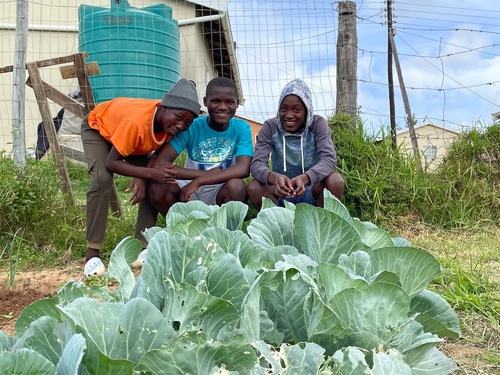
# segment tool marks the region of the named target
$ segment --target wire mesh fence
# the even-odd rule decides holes
[[[278,97],[282,87],[293,78],[303,78],[313,90],[315,113],[328,117],[335,115],[338,78],[339,2],[282,0],[278,1],[210,0],[189,1],[131,0],[94,0],[80,1],[29,1],[27,61],[41,61],[86,51],[89,55],[87,62],[98,62],[99,74],[90,78],[96,103],[118,96],[160,98],[178,78],[184,77],[196,81],[201,104],[207,81],[216,76],[229,76],[236,81],[241,101],[237,114],[251,121],[256,133],[260,123],[276,114]],[[489,76],[466,76],[454,68],[465,55],[473,59],[480,52],[489,54],[489,58],[478,61],[478,68],[489,66],[498,56],[494,49],[497,36],[490,32],[499,21],[484,17],[488,12],[488,2],[480,9],[452,8],[437,4],[432,13],[422,5],[410,2],[398,4],[395,13],[398,45],[415,120],[419,123],[427,122],[452,131],[437,132],[442,141],[436,147],[444,147],[464,128],[471,128],[482,115],[482,123],[488,122],[490,113],[498,111],[497,99],[499,92],[491,67]],[[357,60],[357,109],[366,129],[375,135],[387,128],[390,120],[387,75],[387,2],[356,2],[356,22],[349,26],[358,31]],[[0,67],[12,66],[15,49],[16,15],[17,0],[5,0],[0,5]],[[12,73],[0,73],[0,150],[12,153]],[[26,88],[25,134],[28,152],[34,156],[40,140],[40,112],[33,90]],[[78,149],[78,120],[67,110],[60,116],[61,106],[48,102],[56,125],[61,121],[60,138]],[[57,65],[40,69],[41,79],[67,95],[73,95],[80,89],[76,78],[65,79]],[[396,84],[396,120],[401,132],[405,130],[405,115],[399,91]],[[452,41],[460,40],[461,32],[482,36],[483,40],[472,43],[464,39],[462,46],[450,47]],[[452,22],[458,25],[466,15],[475,19],[473,29],[453,29]],[[425,43],[409,43],[412,30],[416,29]],[[464,109],[479,97],[481,105],[476,105],[472,116]],[[427,75],[421,65],[432,60]],[[435,24],[440,24],[439,34],[435,33]],[[433,146],[427,142],[419,148]]]

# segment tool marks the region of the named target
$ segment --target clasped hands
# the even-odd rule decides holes
[[[298,176],[291,178],[280,174],[276,174],[273,185],[274,185],[275,195],[281,198],[290,198],[301,197],[306,191],[305,187],[309,182],[309,178],[306,174],[302,174]]]
[[[152,174],[151,178],[158,182],[165,184],[175,184],[177,183],[175,178],[177,173],[174,169],[176,165],[174,161],[167,166],[163,165],[159,167],[151,167]],[[135,177],[128,185],[124,192],[133,191],[132,195],[129,201],[131,205],[135,205],[144,199],[147,186],[147,179],[143,178]]]

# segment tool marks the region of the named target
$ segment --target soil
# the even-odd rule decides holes
[[[65,285],[70,279],[77,280],[83,277],[83,262],[79,262],[62,267],[40,271],[16,272],[14,280],[14,286],[12,290],[9,288],[8,271],[4,271],[0,272],[0,330],[4,330],[10,335],[15,334],[15,322],[21,312],[25,307],[38,300],[55,295],[61,287]]]
[[[22,310],[30,304],[40,299],[54,296],[60,288],[70,280],[77,280],[83,278],[83,261],[62,267],[40,271],[18,272],[15,276],[15,284],[11,291],[8,286],[8,272],[0,271],[0,330],[4,330],[10,335],[15,334],[15,322]],[[463,338],[456,340],[450,340],[443,343],[439,349],[457,362],[459,369],[453,375],[500,375],[500,331],[497,324],[494,328],[491,324],[479,316],[462,320]]]

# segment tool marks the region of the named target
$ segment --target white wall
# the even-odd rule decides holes
[[[110,8],[110,1],[96,0],[81,1],[69,0],[53,0],[49,1],[29,1],[29,24],[31,29],[28,36],[27,62],[36,61],[78,53],[78,5],[83,4]],[[180,48],[181,76],[192,80],[197,83],[199,97],[201,105],[205,89],[209,80],[215,76],[215,71],[211,61],[211,57],[204,40],[200,23],[194,23],[180,27]],[[15,45],[16,1],[3,1],[0,6],[0,67],[9,66],[13,64]],[[0,151],[4,150],[9,154],[12,150],[12,73],[0,74]],[[28,148],[34,148],[37,136],[37,126],[41,119],[32,89],[26,86],[26,113],[25,117],[26,135],[26,144]],[[62,80],[59,70],[59,65],[55,67],[41,69],[42,77],[46,82],[60,90],[64,93],[68,93],[78,88],[77,79]],[[171,6],[173,10],[173,18],[179,20],[190,20],[195,18],[194,6],[190,2],[173,0],[164,2]],[[139,8],[160,3],[153,0],[129,0],[130,5]],[[52,115],[54,116],[60,108],[51,102]],[[46,29],[56,29],[51,31]]]

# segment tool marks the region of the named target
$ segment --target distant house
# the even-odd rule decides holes
[[[194,1],[176,0],[142,0],[134,2],[146,6],[164,3],[171,7],[173,19],[177,20],[179,27],[180,59],[180,76],[192,80],[197,84],[200,104],[204,96],[207,83],[214,77],[221,76],[232,78],[236,84],[241,104],[245,103],[235,51],[236,45],[233,39],[228,13],[228,0],[198,0]],[[36,19],[29,19],[28,43],[27,62],[54,58],[69,55],[78,52],[78,7],[86,1],[70,2],[63,0],[54,0],[49,2],[30,2],[30,14],[39,15]],[[11,151],[12,143],[12,74],[0,74],[0,85],[3,95],[0,99],[0,150]],[[3,9],[3,19],[0,25],[0,42],[4,49],[0,55],[0,67],[11,65],[14,60],[14,47],[16,20],[16,2],[7,2]],[[33,92],[29,87],[26,91],[26,144],[28,148],[35,146],[37,139],[37,125],[41,119]],[[77,89],[77,82],[62,81],[59,69],[47,69],[44,73],[44,80],[64,93],[68,93]],[[52,115],[54,117],[60,108],[50,102]],[[109,1],[102,1],[98,4],[109,4]],[[96,3],[89,0],[90,4]]]
[[[243,117],[239,115],[234,116],[241,119],[242,119],[248,122],[249,123],[251,128],[252,134],[253,146],[254,144],[254,147],[257,140],[258,131],[259,132],[262,126],[262,123],[256,121],[248,118]]]
[[[418,146],[421,153],[422,162],[428,170],[432,170],[436,167],[446,154],[452,142],[458,137],[459,133],[443,127],[435,125],[429,122],[425,122],[415,126],[415,130]],[[413,152],[409,129],[407,128],[397,132],[396,135],[397,144],[400,146],[410,154]]]

